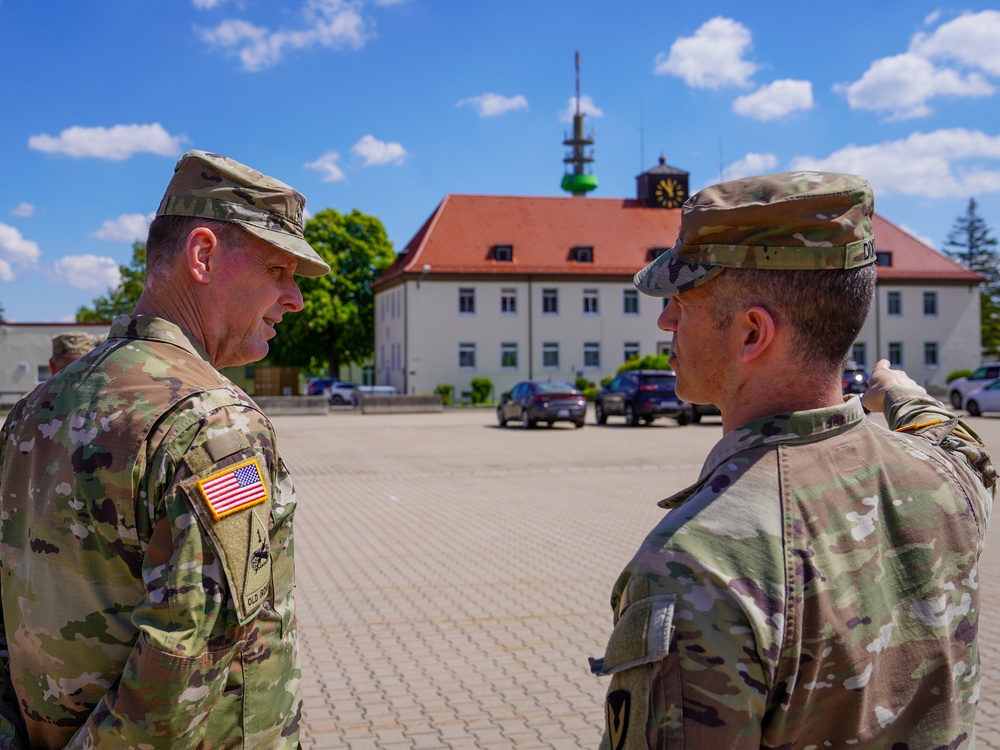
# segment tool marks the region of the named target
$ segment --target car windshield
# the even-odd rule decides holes
[[[676,381],[676,376],[672,375],[659,375],[655,376],[643,376],[642,381],[643,385],[651,385],[657,388],[672,388]]]
[[[540,393],[561,393],[573,391],[575,390],[573,386],[567,382],[555,381],[547,381],[545,382],[540,382],[536,384],[536,390]]]

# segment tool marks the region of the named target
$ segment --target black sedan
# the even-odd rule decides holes
[[[497,409],[497,418],[499,426],[504,427],[509,421],[519,421],[524,428],[531,429],[541,422],[549,426],[559,421],[571,422],[578,428],[583,428],[586,410],[586,401],[582,392],[569,383],[561,381],[532,381],[519,382],[508,392],[503,393]]]

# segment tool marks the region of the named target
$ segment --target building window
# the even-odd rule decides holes
[[[494,248],[494,259],[498,262],[512,262],[512,245],[496,245]]]
[[[542,289],[542,312],[546,314],[558,314],[558,289]]]
[[[924,367],[939,367],[939,351],[938,342],[924,342]]]
[[[888,359],[891,366],[898,367],[902,367],[903,359],[903,346],[902,342],[890,342],[888,345]]]
[[[887,315],[900,316],[902,315],[902,307],[901,292],[897,291],[889,291],[887,294]]]
[[[583,294],[583,314],[595,315],[599,314],[598,290],[594,289],[584,289]]]
[[[542,367],[545,369],[559,369],[559,343],[543,343],[542,348]]]
[[[925,316],[938,316],[937,292],[931,291],[925,291],[923,294],[923,308]]]
[[[459,343],[459,369],[475,369],[476,365],[476,347],[475,343]]]
[[[852,349],[852,360],[860,367],[866,367],[866,342],[854,342]]]
[[[584,343],[583,348],[583,364],[584,368],[593,369],[600,369],[600,343]]]
[[[640,355],[640,344],[637,342],[624,342],[624,361],[626,362],[632,359],[638,359]]]
[[[638,315],[638,292],[635,290],[623,290],[623,314],[628,315]]]
[[[593,248],[589,246],[579,246],[574,248],[575,260],[580,263],[593,263]]]
[[[475,290],[471,288],[459,288],[459,313],[466,314],[475,314]]]
[[[667,252],[671,248],[663,247],[653,247],[648,250],[647,255],[647,261],[650,262],[660,257],[663,253]]]
[[[875,255],[876,257],[876,265],[884,267],[892,267],[892,253],[888,251],[876,251]]]
[[[36,382],[39,384],[45,382],[50,376],[50,370],[48,364],[43,365],[37,365]]]
[[[501,343],[501,369],[512,369],[516,370],[518,366],[518,346],[516,342],[511,343]]]
[[[501,290],[500,301],[500,310],[502,314],[517,314],[517,290],[512,288],[506,288]]]

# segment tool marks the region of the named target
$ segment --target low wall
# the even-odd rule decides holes
[[[255,396],[254,400],[265,414],[269,416],[288,415],[327,414],[329,409],[325,396]]]
[[[420,396],[408,395],[391,395],[387,396],[361,395],[361,411],[366,414],[401,413],[436,412],[441,412],[443,408],[440,395],[424,395]]]

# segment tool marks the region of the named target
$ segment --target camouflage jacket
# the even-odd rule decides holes
[[[201,346],[181,328],[158,318],[122,316],[115,321],[105,343],[34,390],[14,407],[0,433],[0,748],[296,748],[301,710],[301,682],[293,605],[292,517],[296,506],[290,479],[277,453],[272,426],[249,397],[213,368]]]
[[[885,415],[893,433],[865,418],[857,397],[835,407],[764,418],[727,433],[710,454],[696,484],[660,504],[672,509],[646,539],[617,581],[611,600],[616,622],[603,659],[592,659],[592,672],[612,675],[605,705],[607,726],[601,749],[670,748],[864,748],[871,750],[974,747],[974,713],[979,695],[977,566],[992,505],[995,471],[978,437],[937,402],[898,387],[887,392]]]

